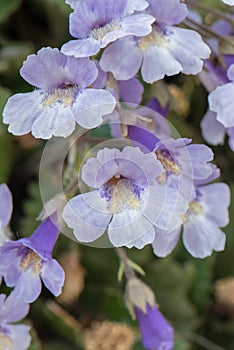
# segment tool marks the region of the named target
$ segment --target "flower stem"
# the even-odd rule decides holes
[[[119,257],[121,262],[122,262],[124,269],[126,277],[128,280],[132,278],[136,277],[136,275],[134,271],[130,265],[129,260],[127,256],[124,248],[116,248],[116,252]]]

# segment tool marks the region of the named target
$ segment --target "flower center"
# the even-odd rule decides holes
[[[160,29],[156,27],[157,28],[154,28],[150,34],[146,36],[139,39],[138,45],[141,51],[147,51],[151,45],[156,45],[162,47],[167,47],[168,45],[168,40],[161,30]]]
[[[110,179],[104,186],[102,194],[107,200],[109,204],[109,209],[112,213],[116,213],[123,210],[127,208],[135,209],[139,209],[141,203],[140,200],[140,193],[142,189],[135,185],[130,181],[121,177],[122,176],[117,176]]]
[[[94,28],[90,33],[90,36],[97,40],[102,40],[104,36],[110,32],[115,31],[119,31],[121,28],[119,24],[112,22],[113,23],[109,23],[103,26],[98,28]]]
[[[25,270],[31,267],[36,274],[38,274],[40,273],[41,265],[42,260],[38,254],[37,254],[32,250],[28,248],[27,247],[24,255],[21,260],[20,267],[24,270]]]
[[[203,209],[201,205],[196,201],[192,201],[189,203],[189,207],[192,212],[198,215],[198,214],[202,214],[203,213]]]
[[[64,87],[55,89],[48,93],[44,100],[43,99],[43,104],[45,107],[49,107],[55,103],[59,103],[66,107],[70,106],[73,102],[76,94],[77,94],[78,87],[75,85],[69,85]]]
[[[174,174],[179,174],[180,170],[179,166],[176,163],[170,155],[166,150],[157,150],[155,153],[157,157],[157,158],[161,163],[163,167],[166,171],[172,172]]]
[[[13,343],[10,337],[4,333],[4,332],[0,330],[0,350],[9,350],[13,348]]]

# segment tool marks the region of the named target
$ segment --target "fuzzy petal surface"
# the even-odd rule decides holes
[[[115,107],[116,102],[112,94],[108,91],[101,89],[95,89],[89,88],[91,89],[87,89],[80,94],[77,99],[73,106],[72,110],[75,118],[78,124],[82,127],[88,129],[94,128],[102,124],[103,120],[102,118],[103,116],[111,113]]]
[[[160,23],[172,25],[178,24],[184,20],[188,13],[188,10],[186,5],[181,3],[180,0],[148,0],[149,4],[147,11],[155,17],[157,22]]]
[[[135,41],[134,37],[128,36],[130,37],[123,38],[109,45],[104,51],[101,58],[100,63],[101,68],[106,72],[110,71],[114,76],[117,80],[128,80],[134,77],[137,73],[141,65],[142,61],[142,54]]]
[[[225,128],[216,118],[216,113],[208,110],[204,116],[201,122],[201,126],[202,134],[205,140],[209,143],[213,145],[223,144],[224,143],[225,131],[226,133]]]
[[[110,213],[108,213],[106,201],[98,195],[97,191],[91,192],[79,195],[73,198],[68,202],[64,208],[62,216],[68,227],[72,228],[77,239],[82,242],[91,242],[95,240],[101,236],[104,232],[107,227],[112,216]]]
[[[52,294],[56,296],[60,295],[62,291],[62,286],[63,288],[65,278],[65,274],[62,268],[58,262],[54,259],[45,262],[44,263],[41,270],[41,277],[43,282],[47,289],[49,289]]]
[[[180,227],[178,228],[177,228],[173,231],[169,233],[163,230],[156,229],[155,236],[155,238],[152,244],[154,254],[157,256],[161,257],[165,257],[171,253],[174,249],[176,245],[178,242],[180,235],[181,227]]]

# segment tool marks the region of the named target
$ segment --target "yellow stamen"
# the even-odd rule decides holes
[[[151,45],[156,45],[161,47],[165,47],[168,45],[168,41],[164,35],[158,30],[153,29],[151,33],[148,35],[144,37],[139,39],[139,43],[138,45],[141,51],[147,51]]]
[[[39,255],[34,252],[33,250],[29,249],[28,251],[21,261],[20,266],[23,270],[25,270],[31,266],[33,267],[33,271],[38,274],[40,273],[41,265],[42,260]]]
[[[121,29],[120,25],[119,25],[115,23],[109,23],[105,25],[105,26],[97,28],[92,30],[90,34],[94,39],[99,40],[103,39],[104,36],[108,33],[114,31],[119,31]]]
[[[175,174],[179,174],[180,170],[179,166],[176,163],[176,162],[168,158],[167,154],[166,154],[162,151],[157,151],[155,152],[158,160],[159,160],[166,171],[169,171]]]
[[[71,87],[60,88],[56,89],[50,93],[48,95],[44,100],[43,103],[44,106],[49,107],[53,104],[57,102],[59,102],[63,104],[66,107],[71,105],[73,101],[75,93],[76,93],[77,87],[73,86],[69,86]]]
[[[9,349],[9,350],[13,348],[13,343],[11,339],[5,334],[2,332],[0,332],[0,350],[4,350]]]

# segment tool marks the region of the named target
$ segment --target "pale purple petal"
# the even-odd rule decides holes
[[[207,44],[206,45],[201,36],[195,31],[176,27],[172,27],[168,26],[167,28],[168,32],[168,38],[170,38],[170,42],[168,46],[168,49],[176,60],[183,66],[182,72],[186,74],[197,74],[202,71],[203,63],[203,59],[207,59],[210,55],[211,51]]]
[[[74,234],[79,241],[84,242],[91,242],[95,240],[101,236],[104,232],[107,227],[112,215],[107,212],[107,204],[105,200],[100,197],[96,191],[91,192],[79,195],[71,199],[64,208],[62,216],[67,225],[74,230]]]
[[[45,108],[40,115],[34,122],[31,129],[34,137],[37,138],[50,139],[53,135],[56,136],[67,137],[74,131],[75,127],[75,121],[70,107],[63,108],[58,102],[51,107]]]
[[[40,91],[37,90],[29,93],[22,93],[11,96],[8,100],[3,111],[3,122],[6,124],[10,124],[8,128],[9,132],[13,133],[15,135],[21,135],[26,134],[30,132],[33,124],[38,117],[43,113],[43,107],[42,102],[44,98]]]
[[[186,5],[181,3],[180,0],[148,0],[149,3],[148,12],[153,15],[158,23],[162,23],[172,25],[178,24],[182,21],[184,20],[188,13],[188,10]]]
[[[66,61],[66,57],[60,53],[60,51],[56,48],[53,49],[49,47],[43,48],[36,54],[29,55],[23,65],[20,71],[21,76],[28,82],[32,85],[44,90],[49,90],[56,87],[60,85],[64,82],[64,77],[66,74],[64,67]]]
[[[222,227],[226,226],[229,222],[229,217],[228,208],[230,204],[230,190],[228,186],[224,183],[216,183],[205,186],[199,187],[199,192],[201,193],[203,202],[206,203],[204,210],[205,211],[205,215],[209,217],[212,221],[216,222],[218,226]]]
[[[154,153],[144,154],[137,146],[136,148],[130,147],[125,147],[120,156],[118,161],[119,163],[119,171],[122,176],[133,180],[137,183],[145,183],[152,184],[157,176],[161,174],[162,170],[163,170],[161,164],[157,159]]]
[[[188,200],[182,195],[182,191],[180,187],[184,186],[184,182],[179,183],[179,189],[166,186],[165,192],[165,196],[164,200],[161,204],[162,208],[161,213],[156,222],[156,227],[171,233],[175,229],[182,224],[182,219],[188,208]]]
[[[137,78],[132,78],[132,79],[118,82],[120,96],[123,101],[127,103],[139,104],[141,102],[144,89],[143,85],[141,84]]]
[[[140,211],[131,209],[126,209],[114,215],[108,227],[108,234],[110,241],[115,247],[126,246],[130,246],[134,245],[134,242],[147,235],[148,236],[146,240],[147,243],[152,243],[154,236],[151,235],[152,225],[148,220],[144,218]]]
[[[168,50],[168,48],[162,46],[152,45],[145,51],[143,58],[143,63],[141,71],[143,79],[148,83],[152,83],[163,78],[166,75],[171,76],[179,73],[182,69],[181,65],[172,55]]]
[[[216,118],[216,113],[209,110],[208,110],[204,116],[201,122],[201,126],[202,134],[205,140],[209,143],[213,145],[223,144],[224,143],[225,133],[225,128]]]
[[[97,70],[94,62],[93,62],[88,59],[79,59],[72,57],[66,56],[57,49],[48,48],[43,48],[36,54],[30,55],[24,63],[21,69],[21,74],[27,82],[45,91],[50,91],[63,85],[64,84],[77,84],[80,89],[85,88],[91,84],[97,78]]]
[[[102,27],[109,23],[122,17],[128,0],[117,0],[119,1],[111,0],[103,0],[100,7],[100,3],[95,0],[87,0],[83,1],[80,1],[77,5],[74,12],[70,15],[70,32],[73,37],[78,38],[88,38],[92,29]]]
[[[124,15],[129,15],[135,12],[136,11],[142,11],[146,9],[149,5],[147,1],[143,0],[128,0],[125,9]]]
[[[10,191],[7,185],[6,184],[2,184],[1,186],[0,184],[0,229],[1,229],[5,228],[8,224],[10,220],[12,213],[13,207],[12,200],[12,196]]]
[[[63,269],[55,259],[53,259],[43,263],[43,265],[41,269],[41,277],[43,282],[47,289],[49,289],[51,293],[57,296],[61,294],[64,283],[65,275]]]
[[[232,97],[234,94],[234,83],[232,82],[225,84],[226,85],[219,86],[212,92],[210,94],[208,98],[209,102],[210,109],[215,112],[217,113],[217,120],[221,123],[226,127],[233,127],[234,125],[234,117],[233,113],[234,107],[234,101]]]
[[[166,188],[167,187],[156,184],[153,186],[149,186],[148,188],[148,192],[144,201],[144,206],[142,210],[142,214],[154,225],[157,225],[158,217],[159,219],[161,212],[162,214],[163,206],[165,201],[166,193]]]
[[[192,144],[187,147],[191,161],[192,166],[193,170],[193,178],[198,180],[203,178],[207,178],[211,174],[213,170],[211,166],[208,162],[212,161],[213,159],[213,153],[211,149],[205,145],[199,144]]]
[[[177,24],[183,21],[187,15],[188,14],[188,10],[186,5],[185,4],[181,4],[180,0],[148,0],[149,4],[147,11],[149,13],[155,17],[157,22],[160,23],[168,24],[172,25],[173,24]]]
[[[130,37],[123,38],[115,42],[105,49],[100,61],[100,65],[103,70],[107,72],[108,71],[112,72],[112,73],[117,80],[128,80],[134,77],[137,73],[141,65],[142,61],[142,54],[134,38],[130,36]]]
[[[0,323],[8,323],[17,322],[19,321],[27,315],[29,311],[29,305],[19,300],[16,296],[14,292],[12,292],[9,296],[5,298],[3,297],[5,297],[2,293],[1,296],[2,302],[4,298],[4,304],[3,302],[0,309]]]
[[[112,94],[108,91],[101,89],[88,89],[80,93],[72,107],[73,114],[78,124],[84,128],[89,129],[94,128],[102,124],[103,120],[102,118],[103,116],[111,113],[115,107],[116,102]]]
[[[119,168],[116,158],[119,157],[120,150],[116,149],[112,149],[104,148],[98,152],[96,158],[90,158],[82,168],[82,178],[85,183],[92,188],[98,188],[105,183],[110,179],[117,173]]]
[[[180,235],[181,227],[177,228],[173,231],[169,233],[159,229],[156,229],[154,242],[152,244],[154,254],[160,257],[165,257],[171,253],[174,249],[179,239]]]
[[[28,349],[31,342],[30,330],[30,326],[26,325],[19,324],[15,325],[8,325],[6,326],[8,331],[9,331],[11,340],[12,340],[13,344],[11,348],[11,350],[26,350]]]
[[[121,153],[118,149],[110,149],[106,148],[98,152],[97,157],[89,159],[82,169],[82,179],[91,187],[98,188],[110,179],[115,175],[121,176],[129,180],[133,180],[138,184],[143,184],[150,183],[162,172],[162,167],[160,163],[156,158],[155,154],[153,153],[144,154],[139,148],[125,147]]]
[[[125,245],[127,246],[125,247],[129,248],[136,247],[137,249],[141,249],[152,242],[154,239],[155,235],[155,231],[153,227],[153,225],[151,229],[151,230],[146,233],[146,234],[135,241]]]
[[[32,271],[32,269],[28,269],[21,273],[21,274],[16,286],[15,287],[14,292],[18,299],[22,300],[27,303],[31,303],[35,301],[38,297],[40,295],[42,286],[41,285],[41,280],[39,276],[39,275]]]
[[[184,223],[183,234],[183,242],[186,248],[192,256],[200,258],[204,258],[212,254],[213,250],[220,251],[224,250],[226,239],[225,234],[218,228],[216,224],[210,221],[203,217],[199,218],[189,218],[189,221]]]
[[[88,57],[94,55],[99,52],[100,48],[100,42],[92,38],[86,38],[88,39],[72,40],[66,43],[62,46],[61,50],[64,54],[69,55],[80,58],[83,58]]]
[[[132,35],[140,37],[143,36],[148,35],[152,30],[151,24],[155,21],[155,18],[149,15],[145,14],[135,14],[137,15],[132,15],[124,18],[121,22],[121,27],[125,36],[128,35]]]

